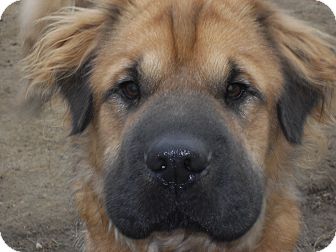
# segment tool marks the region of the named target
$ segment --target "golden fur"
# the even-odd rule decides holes
[[[60,90],[58,77],[67,78],[75,74],[93,54],[97,54],[93,65],[90,83],[94,99],[94,118],[84,134],[73,138],[83,146],[86,163],[78,165],[78,175],[74,181],[75,197],[78,210],[86,228],[85,251],[228,251],[293,251],[298,241],[301,220],[293,168],[298,166],[299,155],[315,132],[331,121],[335,107],[332,95],[336,81],[336,59],[334,42],[332,38],[288,16],[272,5],[260,0],[96,0],[90,8],[66,8],[44,19],[41,24],[24,36],[29,53],[24,62],[24,72],[27,83],[26,100],[39,99],[45,102]],[[206,80],[218,81],[226,70],[228,59],[233,58],[244,65],[251,74],[248,78],[254,81],[266,96],[267,104],[262,108],[253,102],[245,108],[244,122],[230,121],[229,128],[244,145],[256,162],[262,164],[267,181],[267,188],[263,214],[253,228],[243,237],[232,243],[215,242],[205,235],[194,234],[179,230],[169,233],[155,233],[145,240],[132,240],[120,234],[109,220],[104,209],[103,188],[104,164],[116,156],[125,130],[151,103],[145,103],[140,111],[126,119],[123,115],[121,105],[102,102],[104,94],[123,73],[132,60],[142,55],[142,71],[162,84],[155,87],[157,95],[163,95],[171,90],[193,90],[197,92],[215,89]],[[293,66],[313,87],[324,95],[324,101],[316,105],[306,123],[302,147],[289,143],[282,134],[276,115],[275,106],[284,88],[279,55]],[[27,15],[29,0],[23,10],[24,31],[37,19],[48,15],[74,1],[41,1]],[[229,118],[229,114],[222,112],[224,118]]]

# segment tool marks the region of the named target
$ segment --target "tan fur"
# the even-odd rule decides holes
[[[78,175],[74,181],[75,196],[78,210],[86,228],[86,251],[151,251],[280,251],[294,251],[300,231],[300,213],[295,185],[294,169],[306,145],[300,147],[289,144],[282,133],[276,115],[276,103],[283,90],[283,77],[281,73],[281,63],[276,56],[280,54],[294,66],[296,71],[309,80],[315,88],[325,95],[325,102],[317,105],[306,125],[304,143],[308,143],[313,133],[331,121],[335,108],[335,100],[332,96],[336,81],[336,57],[333,39],[286,15],[273,6],[261,0],[181,0],[100,0],[91,8],[73,8],[64,10],[45,19],[49,25],[45,33],[41,36],[42,26],[25,35],[28,51],[32,51],[24,60],[24,73],[29,85],[27,89],[27,99],[38,98],[45,102],[58,92],[57,79],[60,74],[64,78],[74,74],[99,47],[99,52],[95,60],[91,78],[91,86],[94,96],[95,116],[85,135],[79,137],[86,154],[86,164],[78,168]],[[236,120],[217,103],[212,104],[229,123],[229,130],[241,141],[253,160],[262,166],[267,181],[266,196],[263,214],[250,232],[237,241],[225,244],[213,241],[205,235],[194,234],[179,230],[169,233],[155,233],[145,240],[135,241],[122,236],[111,224],[104,210],[103,185],[106,163],[115,158],[126,129],[152,104],[148,100],[138,112],[124,118],[122,105],[103,101],[103,96],[124,73],[126,68],[140,56],[142,60],[142,71],[156,83],[152,88],[156,90],[156,97],[174,90],[212,93],[215,87],[211,85],[227,75],[228,58],[233,58],[245,67],[249,75],[244,77],[249,79],[266,95],[266,105],[262,106],[252,100],[246,105],[243,120]],[[52,1],[43,1],[27,15],[27,4],[23,10],[25,23],[31,24],[33,20],[48,15],[53,11],[69,5],[69,1],[53,1],[54,7],[49,8]],[[122,11],[118,18],[110,15],[116,7]],[[256,23],[257,18],[263,25]]]

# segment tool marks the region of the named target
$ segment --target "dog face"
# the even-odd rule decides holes
[[[73,134],[80,133],[89,125],[94,149],[95,171],[102,184],[102,197],[106,213],[120,232],[130,238],[143,239],[155,232],[180,230],[205,234],[212,239],[226,242],[238,239],[247,233],[263,215],[263,209],[267,207],[267,194],[270,180],[281,177],[281,169],[270,165],[275,158],[272,152],[291,147],[301,142],[307,116],[322,108],[328,86],[322,85],[335,79],[335,59],[330,45],[314,35],[305,26],[291,27],[269,6],[259,1],[154,1],[112,1],[101,1],[95,9],[82,10],[58,22],[45,36],[33,54],[28,57],[28,75],[33,86],[45,100],[56,90],[60,91],[69,103],[73,121]]]
[[[117,42],[113,38],[97,57],[96,66],[100,73],[93,73],[92,80],[104,98],[100,105],[98,128],[101,136],[107,136],[106,151],[116,137],[118,149],[104,155],[114,157],[106,162],[105,191],[106,209],[113,222],[123,234],[133,238],[145,238],[154,231],[168,231],[182,229],[203,232],[218,240],[231,241],[243,235],[253,226],[260,214],[263,201],[263,161],[271,122],[257,119],[268,118],[272,108],[267,106],[265,97],[270,97],[276,88],[266,84],[280,81],[280,76],[275,73],[269,79],[265,71],[272,62],[264,62],[259,71],[249,71],[250,62],[267,53],[266,43],[256,39],[257,27],[234,24],[230,25],[234,31],[222,29],[227,21],[216,10],[217,5],[196,6],[191,2],[187,6],[172,5],[147,8],[148,18],[137,14],[132,22],[127,21],[127,29],[117,30]],[[253,35],[232,46],[225,40],[254,29]],[[245,54],[252,54],[249,60],[235,48],[245,48]],[[240,15],[241,10],[231,6],[233,13]],[[115,121],[116,116],[121,119],[122,125],[118,127]],[[224,3],[220,8],[231,8]],[[127,39],[127,47],[122,46]],[[216,43],[209,41],[210,36]],[[213,29],[220,31],[215,34]]]

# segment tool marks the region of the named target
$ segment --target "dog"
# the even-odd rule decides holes
[[[332,95],[336,81],[336,52],[333,38],[293,18],[265,0],[144,0],[52,1],[35,1],[34,8],[29,7],[32,1],[27,0],[22,9],[22,23],[26,27],[35,23],[37,18],[43,17],[41,23],[24,35],[25,45],[24,71],[26,102],[38,101],[39,106],[60,95],[67,103],[71,120],[71,134],[74,141],[80,141],[86,159],[73,183],[76,206],[85,227],[85,251],[294,251],[301,231],[301,216],[294,169],[304,153],[306,143],[320,129],[333,122],[334,100]]]

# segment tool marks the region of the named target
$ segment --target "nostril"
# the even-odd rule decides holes
[[[206,155],[202,155],[201,153],[199,153],[192,155],[193,156],[187,158],[184,163],[185,163],[185,169],[192,173],[200,173],[207,168],[207,167],[209,163],[207,159]]]
[[[146,154],[145,157],[145,162],[150,170],[154,171],[155,172],[160,172],[166,170],[168,165],[168,162],[166,158],[159,155],[150,155],[148,158]]]
[[[161,157],[159,157],[160,166],[158,170],[166,170],[167,168],[167,164],[168,166],[167,161],[165,158]]]
[[[191,167],[191,158],[185,158],[184,163],[185,170],[186,169],[190,171],[192,170]]]

